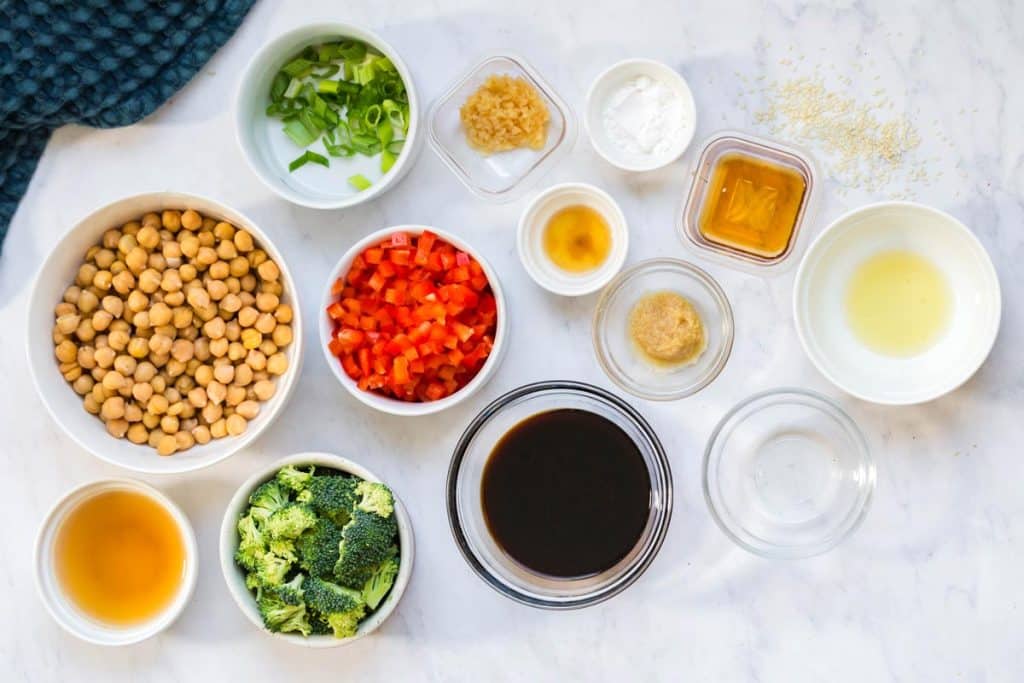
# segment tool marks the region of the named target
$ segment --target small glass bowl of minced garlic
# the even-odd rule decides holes
[[[678,259],[657,258],[640,262],[619,274],[604,290],[598,303],[593,320],[593,342],[598,361],[609,378],[623,390],[649,400],[673,400],[694,394],[712,382],[724,368],[732,349],[734,330],[732,310],[724,291],[710,275],[695,265]]]

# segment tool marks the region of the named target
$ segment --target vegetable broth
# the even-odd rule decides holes
[[[495,446],[485,466],[481,488],[481,500],[488,530],[496,542],[512,559],[535,573],[558,578],[577,578],[595,575],[611,568],[628,555],[641,538],[649,517],[651,484],[646,464],[638,447],[624,430],[603,416],[581,409],[559,409],[533,415],[511,428]]]
[[[612,248],[612,234],[607,222],[600,212],[590,206],[582,205],[571,205],[556,212],[547,222],[543,235],[544,252],[559,269],[574,273],[587,272],[599,267],[607,260]]]
[[[55,562],[58,580],[64,592],[81,611],[99,621],[115,624],[131,624],[148,620],[168,607],[178,592],[184,576],[185,546],[179,527],[169,512],[149,496],[132,491],[116,490],[95,495],[76,506],[62,523],[55,540]]]

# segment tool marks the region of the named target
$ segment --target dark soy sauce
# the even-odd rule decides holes
[[[639,448],[622,428],[603,416],[581,409],[559,409],[534,415],[511,428],[495,446],[485,466],[481,489],[482,506],[488,529],[499,546],[516,561],[533,572],[559,578],[578,578],[597,574],[614,566],[634,548],[646,525],[649,514],[651,487],[648,471]]]

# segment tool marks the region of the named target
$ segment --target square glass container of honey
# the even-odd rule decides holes
[[[812,159],[807,153],[792,146],[732,131],[716,133],[706,143],[697,162],[690,191],[683,204],[678,227],[683,242],[715,261],[756,274],[774,274],[794,265],[805,245],[814,202],[816,173]]]

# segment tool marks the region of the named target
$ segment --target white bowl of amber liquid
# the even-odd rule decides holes
[[[63,629],[86,642],[107,646],[131,645],[153,636],[170,626],[185,608],[195,588],[198,564],[196,538],[187,517],[173,501],[151,486],[131,478],[96,481],[73,489],[58,501],[44,519],[36,540],[34,565],[37,588],[47,610]]]

